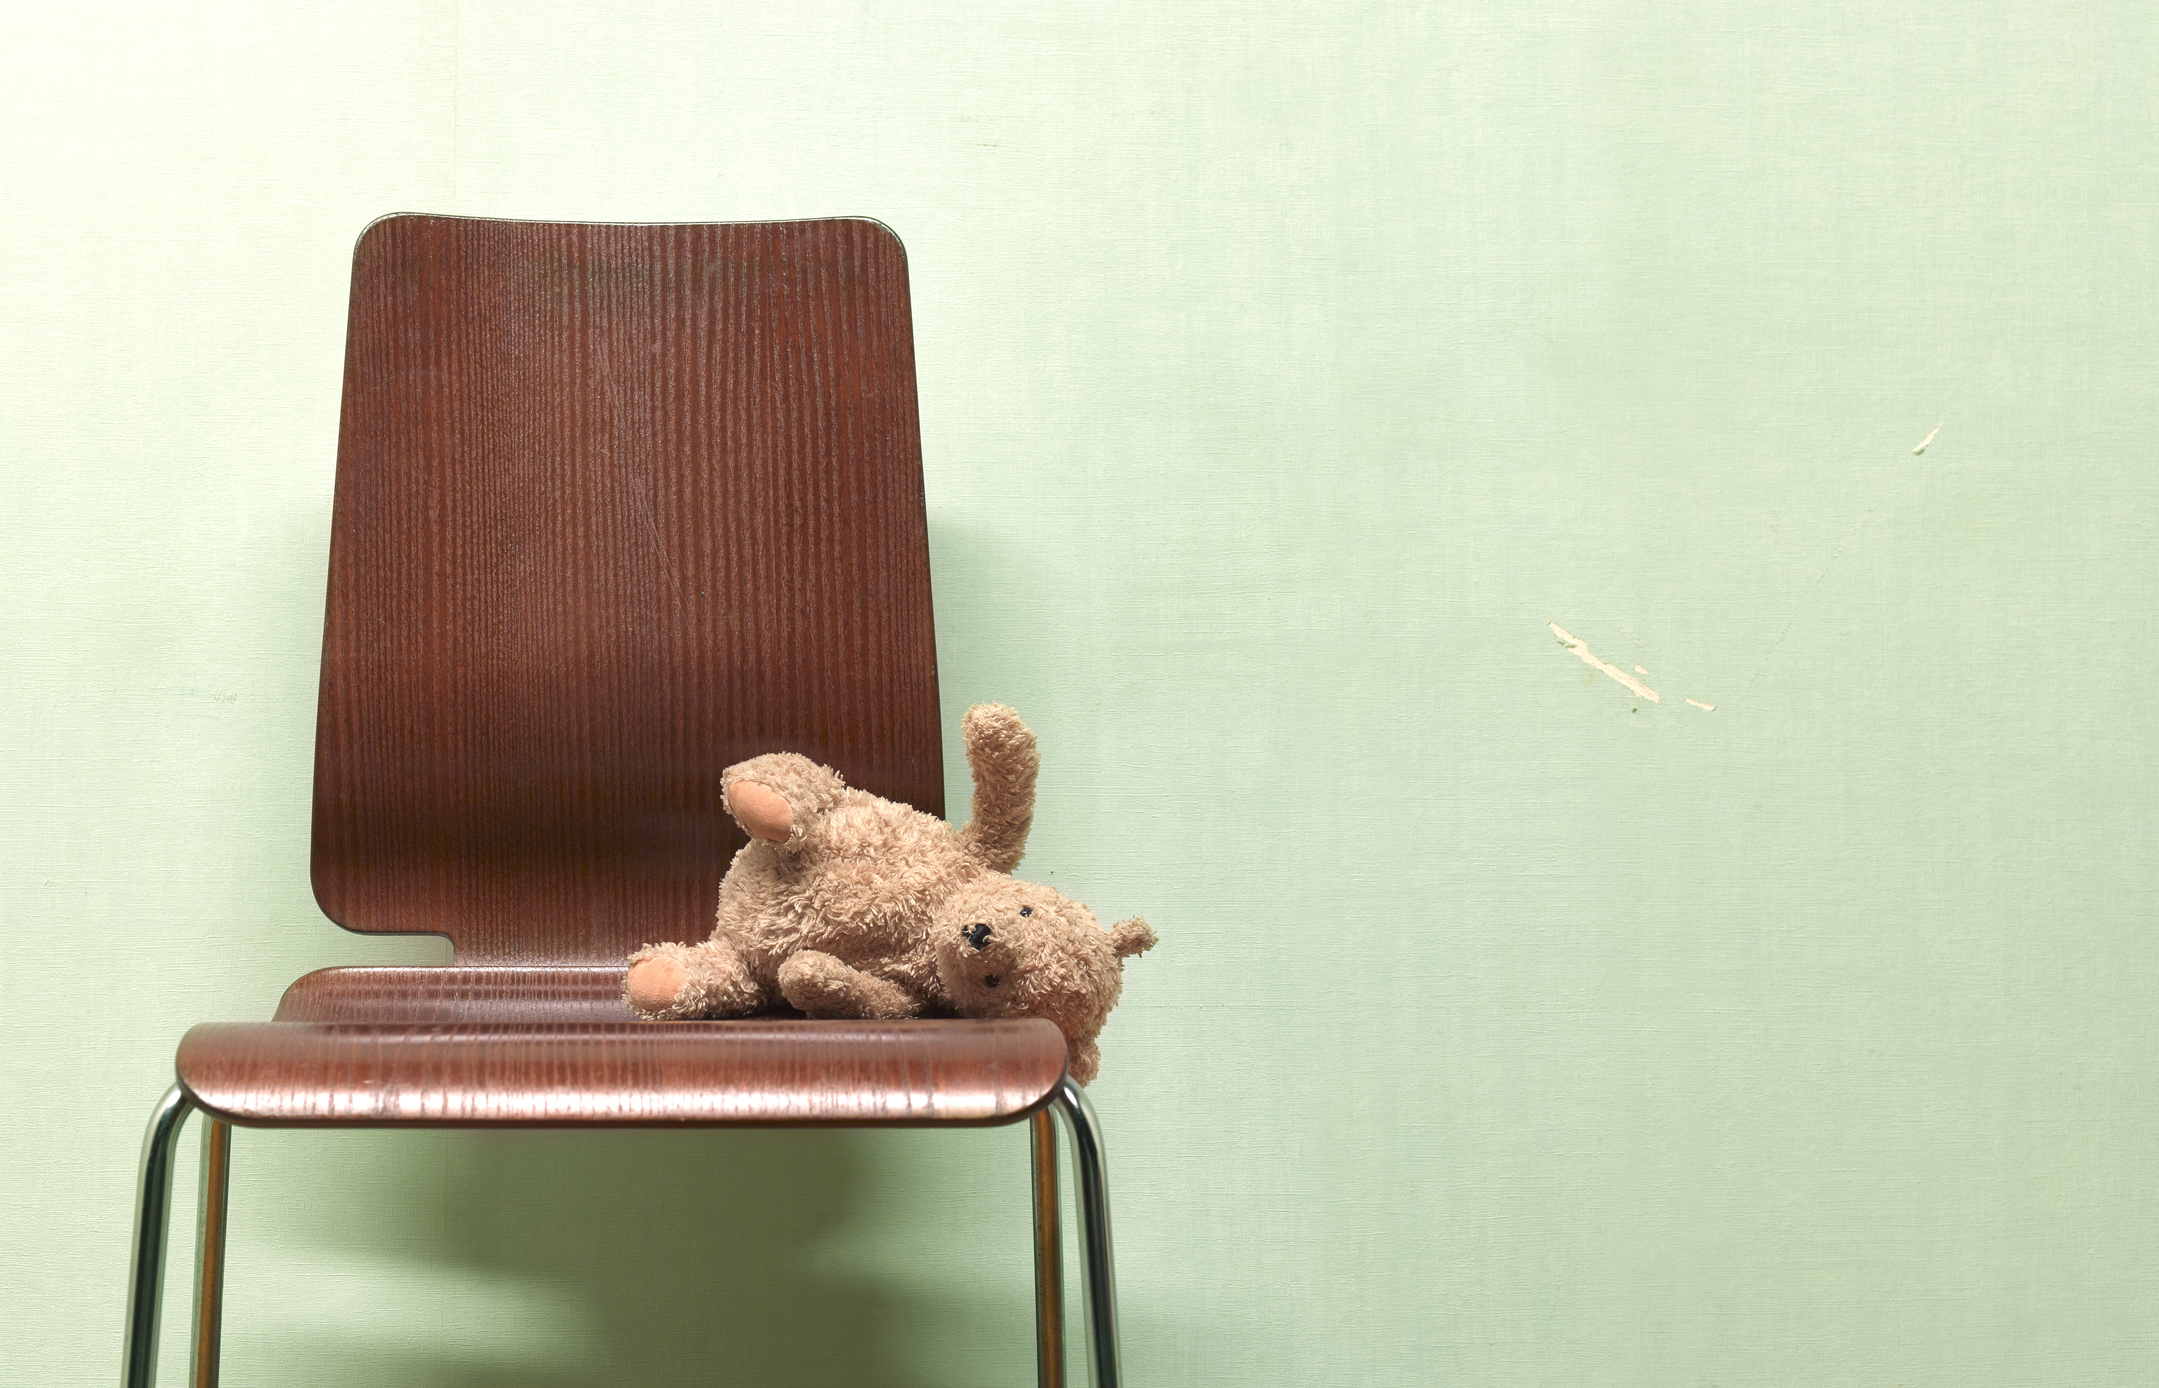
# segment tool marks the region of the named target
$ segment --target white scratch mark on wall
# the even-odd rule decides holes
[[[1922,454],[1931,444],[1939,433],[1942,426],[1939,422],[1912,450],[1914,456]]]
[[[1633,667],[1635,673],[1646,677],[1649,672],[1643,667],[1638,664]]]
[[[1700,709],[1707,711],[1711,711],[1715,708],[1714,704],[1702,702],[1689,697],[1685,699],[1686,703]]]
[[[1547,624],[1563,643],[1586,663],[1606,674],[1640,696],[1652,702],[1661,702],[1659,695],[1632,675],[1598,658],[1590,652],[1585,642],[1566,631],[1554,621]]]

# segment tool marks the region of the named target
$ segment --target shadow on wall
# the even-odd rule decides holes
[[[770,1131],[721,1133],[484,1136],[460,1143],[461,1168],[446,1185],[441,1227],[448,1259],[481,1271],[543,1284],[581,1312],[584,1351],[574,1364],[469,1365],[447,1381],[468,1388],[539,1384],[600,1388],[627,1382],[729,1382],[898,1388],[929,1383],[897,1367],[926,1322],[950,1320],[952,1336],[971,1335],[965,1311],[882,1277],[874,1266],[849,1266],[850,1225],[860,1199],[900,1198],[909,1182],[879,1180],[875,1135],[847,1132]]]
[[[226,1363],[228,1382],[400,1383],[443,1388],[602,1388],[632,1382],[924,1388],[1028,1381],[1034,1372],[1024,1127],[934,1133],[845,1130],[329,1134],[320,1148],[301,1133],[238,1134],[235,1174],[284,1210],[265,1209],[236,1187]],[[963,1162],[981,1177],[959,1187],[941,1175]],[[182,1339],[166,1351],[184,1355],[185,1309],[174,1307]]]

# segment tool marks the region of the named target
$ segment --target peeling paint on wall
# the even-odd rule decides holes
[[[1661,702],[1659,694],[1634,676],[1595,656],[1588,648],[1586,643],[1560,627],[1555,621],[1547,624],[1563,643],[1586,663],[1606,674],[1640,696],[1652,702]]]

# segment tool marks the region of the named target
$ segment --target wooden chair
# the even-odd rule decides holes
[[[643,943],[708,935],[721,871],[744,840],[720,805],[721,769],[758,752],[792,748],[841,769],[851,783],[941,815],[943,771],[907,279],[902,246],[881,224],[858,220],[732,225],[585,225],[398,215],[372,224],[355,249],[315,766],[312,871],[317,900],[346,929],[448,935],[450,967],[323,969],[291,984],[270,1023],[195,1026],[179,1045],[176,1083],[155,1110],[143,1153],[125,1356],[128,1388],[153,1382],[175,1141],[189,1111],[205,1114],[193,1382],[208,1388],[217,1373],[230,1126],[1033,1125],[1039,1376],[1063,1378],[1054,1110],[1068,1122],[1079,1172],[1085,1294],[1096,1383],[1120,1381],[1100,1131],[1048,1021],[643,1023],[619,1001],[624,955]]]

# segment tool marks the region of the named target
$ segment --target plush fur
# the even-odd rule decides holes
[[[631,956],[624,998],[639,1015],[660,1020],[744,1015],[783,1000],[814,1018],[897,1018],[955,1012],[966,1017],[1044,1017],[1056,1023],[1067,1038],[1070,1072],[1083,1085],[1094,1077],[1100,1060],[1096,1037],[1122,990],[1122,960],[1154,945],[1154,932],[1136,917],[1104,930],[1087,908],[1052,889],[1013,879],[1031,823],[1039,759],[1034,736],[1010,708],[980,704],[963,719],[963,736],[974,783],[973,817],[960,831],[915,809],[848,788],[836,772],[793,753],[771,753],[731,767],[722,776],[725,803],[753,840],[736,858],[721,884],[717,928],[704,944],[652,944]]]

